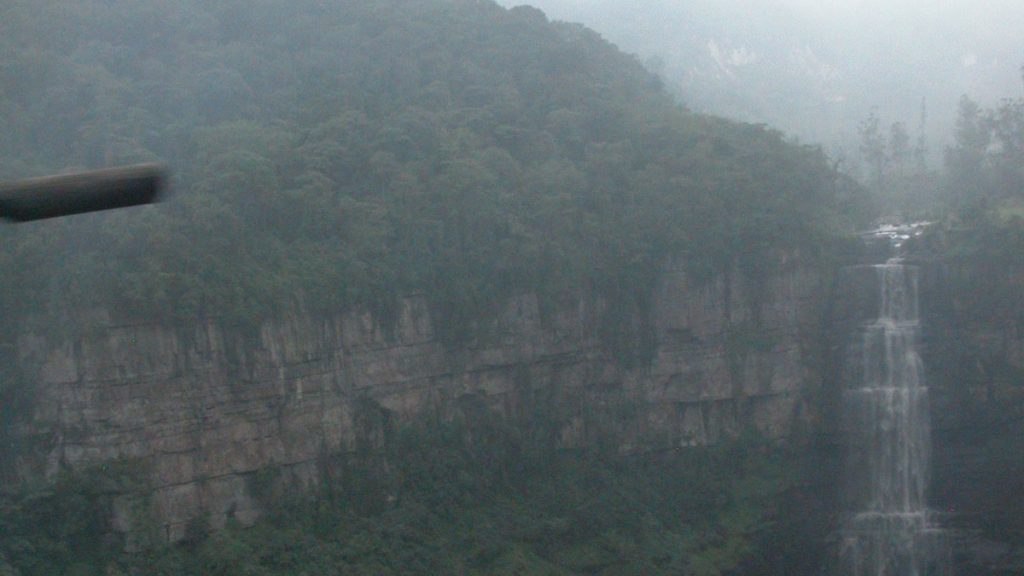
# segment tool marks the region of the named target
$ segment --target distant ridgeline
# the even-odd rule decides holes
[[[83,310],[112,306],[142,318],[184,321],[211,315],[249,327],[296,306],[322,311],[364,306],[386,319],[398,294],[427,293],[449,337],[459,339],[483,323],[496,303],[527,290],[551,299],[582,290],[604,296],[623,317],[641,306],[665,255],[684,255],[695,274],[706,276],[735,267],[754,272],[774,255],[797,249],[808,259],[828,251],[829,241],[867,211],[856,188],[837,175],[819,150],[788,141],[775,130],[688,113],[636,61],[582,26],[549,23],[535,8],[503,9],[488,0],[298,0],[141,2],[13,0],[0,4],[0,179],[146,160],[166,161],[174,174],[173,197],[159,207],[0,230],[0,299],[7,319],[29,312],[74,325]]]

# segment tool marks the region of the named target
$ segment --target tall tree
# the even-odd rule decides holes
[[[968,203],[983,202],[989,191],[984,168],[987,153],[991,140],[990,123],[980,105],[964,95],[960,102],[955,129],[955,144],[946,150],[945,159],[948,177],[946,182],[947,194],[954,205],[962,206]]]
[[[888,156],[885,138],[881,126],[881,122],[876,110],[873,110],[866,119],[862,121],[859,127],[860,147],[861,156],[868,167],[868,175],[873,187],[878,191],[883,190],[888,164]]]
[[[893,172],[893,177],[898,180],[904,179],[907,175],[907,164],[911,155],[910,138],[905,125],[901,122],[895,122],[890,127],[888,148],[890,165]]]
[[[928,170],[928,157],[927,130],[928,117],[927,112],[927,102],[926,98],[922,98],[919,115],[917,140],[913,152],[913,156],[915,164],[915,168],[922,173]]]

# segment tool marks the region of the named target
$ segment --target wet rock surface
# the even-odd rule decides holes
[[[169,541],[183,538],[190,520],[207,514],[214,529],[231,517],[248,524],[261,514],[253,486],[260,471],[273,468],[290,489],[314,489],[327,474],[344,475],[329,465],[338,455],[383,452],[392,433],[410,423],[471,413],[476,417],[499,417],[566,450],[610,443],[623,454],[708,445],[751,426],[772,439],[817,427],[822,416],[814,407],[822,382],[818,362],[826,288],[821,273],[790,263],[754,287],[737,275],[695,285],[679,266],[669,265],[656,291],[653,308],[654,355],[650,364],[627,370],[601,342],[598,331],[603,302],[584,296],[562,303],[554,313],[542,315],[535,297],[523,297],[510,302],[489,334],[460,347],[444,346],[435,333],[428,304],[421,296],[404,299],[392,331],[362,312],[325,318],[297,314],[263,325],[257,335],[242,336],[211,321],[183,328],[157,324],[126,324],[106,311],[90,332],[69,340],[25,332],[18,337],[18,364],[32,396],[31,409],[6,425],[3,455],[6,486],[51,480],[62,470],[83,470],[106,463],[129,461],[146,475],[148,504]],[[120,530],[132,530],[131,513],[114,519]]]

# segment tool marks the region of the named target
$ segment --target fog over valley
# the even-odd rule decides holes
[[[1022,94],[1020,68],[1024,61],[1024,3],[1001,0],[955,0],[939,2],[924,0],[696,0],[692,1],[624,0],[538,0],[526,3],[540,8],[552,18],[587,24],[626,51],[636,54],[694,109],[771,124],[803,139],[849,155],[856,154],[857,126],[876,108],[884,123],[900,121],[917,130],[923,100],[927,109],[927,132],[933,154],[950,142],[958,101],[964,94],[987,105]],[[500,0],[507,6],[524,4],[516,0]]]

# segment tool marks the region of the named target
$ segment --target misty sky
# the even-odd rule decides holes
[[[528,0],[554,19],[583,22],[628,52],[637,54],[664,77],[691,108],[774,125],[809,141],[820,142],[831,148],[851,148],[858,124],[874,109],[885,123],[901,121],[916,130],[923,100],[927,102],[928,121],[926,130],[934,153],[948,142],[959,98],[965,94],[988,105],[1023,93],[1019,70],[1024,61],[1024,2],[1017,0],[698,0],[675,1],[595,0]],[[501,0],[507,5],[523,4],[523,0]]]

